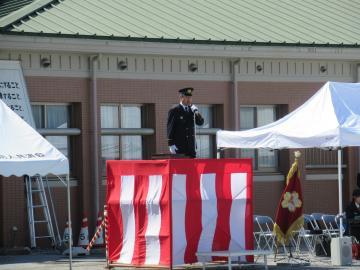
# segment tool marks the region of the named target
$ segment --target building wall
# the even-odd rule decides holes
[[[197,56],[188,57],[184,56],[152,55],[101,54],[98,66],[97,74],[101,78],[132,79],[166,80],[215,81],[232,81],[233,70],[232,61],[240,60],[236,74],[238,79],[242,81],[273,81],[302,82],[341,81],[351,82],[357,79],[356,72],[357,63],[352,60],[325,60],[319,59],[315,49],[309,51],[305,59],[280,59],[279,52],[274,53],[274,58],[263,58],[259,57],[245,58],[229,58]],[[32,47],[32,51],[0,50],[0,59],[7,60],[17,60],[21,61],[26,76],[45,76],[90,78],[90,58],[95,54],[47,52],[46,50],[38,51]],[[42,58],[48,58],[51,62],[51,66],[44,68],[40,64]],[[191,63],[198,64],[198,69],[192,73],[187,66]],[[123,61],[127,63],[127,68],[123,70],[118,68],[118,61]]]
[[[27,221],[26,210],[25,201],[26,203],[26,198],[24,192],[24,184],[21,178],[13,177],[9,177],[7,178],[3,177],[0,184],[2,188],[1,187],[1,192],[2,192],[0,201],[2,210],[2,225],[1,227],[2,245],[23,245],[25,239],[28,234],[28,226],[25,226]],[[14,225],[18,230],[16,234],[16,238],[14,238],[13,231]]]
[[[178,102],[177,89],[191,85],[194,89],[194,104],[218,104],[223,106],[223,121],[218,125],[227,129],[232,129],[233,102],[232,65],[229,59],[205,57],[192,58],[163,56],[103,55],[99,64],[97,73],[98,107],[102,104],[154,104],[154,139],[157,153],[167,152],[166,133],[165,129],[167,112],[172,105]],[[88,54],[59,54],[42,52],[0,51],[0,59],[21,60],[31,102],[40,103],[71,103],[74,107],[74,127],[81,129],[81,134],[72,138],[73,155],[72,186],[72,214],[75,238],[75,243],[80,225],[81,215],[91,213],[93,205],[91,178],[91,158],[92,154],[91,136],[93,132],[90,121],[90,62]],[[235,79],[239,95],[238,105],[284,105],[291,111],[308,99],[326,80],[353,81],[354,63],[346,61],[339,61],[259,59],[242,59]],[[15,224],[19,229],[16,238],[17,245],[28,244],[28,233],[23,180],[7,178],[0,182],[1,201],[0,210],[1,231],[0,245],[12,245],[9,231]],[[305,212],[320,212],[337,213],[337,183],[334,169],[325,170],[309,170],[301,165]],[[293,151],[284,151],[281,155],[282,169],[278,172],[256,172],[254,179],[254,204],[255,214],[264,214],[274,216],[280,195],[283,189],[285,176],[293,157]],[[66,221],[66,211],[65,188],[52,182],[54,194],[61,235]],[[357,151],[349,151],[348,155],[352,165],[344,169],[346,185],[345,195],[347,200],[354,185],[353,178],[358,169],[357,160]],[[105,181],[100,181],[100,207],[105,202]],[[40,59],[45,56],[49,57],[52,63],[51,67],[46,69],[40,66]],[[128,62],[128,69],[124,71],[117,70],[117,62],[122,59]],[[199,69],[194,74],[186,68],[190,62],[198,63]],[[89,222],[91,235],[95,225],[95,217],[91,215]],[[326,72],[319,71],[321,66],[326,66]],[[301,164],[304,164],[304,152]]]

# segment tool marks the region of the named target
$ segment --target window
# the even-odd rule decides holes
[[[102,159],[105,165],[105,160],[112,159],[142,159],[143,155],[142,146],[142,136],[134,135],[129,136],[127,135],[110,135],[108,136],[101,136]],[[101,105],[101,128],[142,128],[142,105]],[[104,165],[102,169],[106,169]]]
[[[119,144],[120,138],[117,136],[101,136],[101,144],[102,160],[113,160],[120,159],[119,148]],[[119,106],[101,106],[101,128],[119,128]],[[103,166],[103,170],[104,168],[106,166]]]
[[[305,149],[306,168],[337,168],[338,161],[337,160],[337,151],[332,151],[320,149],[312,148],[308,149]]]
[[[122,136],[121,139],[122,159],[142,159],[142,136]],[[122,105],[121,108],[121,128],[141,128],[141,106]]]
[[[67,104],[51,104],[41,105],[35,104],[31,106],[36,127],[37,128],[45,128],[49,129],[64,128],[70,128],[70,118],[71,106]],[[61,152],[69,158],[70,152],[69,136],[46,136],[45,138]]]
[[[276,106],[271,106],[266,105],[262,106],[240,106],[240,130],[245,130],[262,126],[270,123],[276,121]],[[246,158],[253,158],[253,165],[255,170],[268,170],[266,171],[276,170],[278,166],[278,157],[277,152],[269,150],[259,149],[260,150],[250,149],[240,149],[241,157]]]
[[[205,158],[209,158],[213,157],[214,149],[214,136],[212,135],[197,135],[196,137],[197,149],[197,157]],[[208,128],[213,128],[213,106],[211,105],[198,105],[199,112],[200,112],[204,119],[204,125],[200,126],[195,127],[199,129]]]

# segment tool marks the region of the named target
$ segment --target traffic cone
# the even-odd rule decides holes
[[[69,224],[70,223],[66,222],[66,226],[63,234],[63,242],[65,243],[69,243],[70,232],[69,231]]]
[[[98,234],[97,232],[97,237],[94,243],[94,247],[103,247],[104,245],[103,229],[101,228],[102,226],[102,218],[101,211],[99,211],[97,221],[96,227]]]
[[[78,246],[86,248],[89,243],[89,238],[88,225],[88,221],[85,215],[84,216],[83,220],[82,218],[82,223],[80,233],[79,235]]]

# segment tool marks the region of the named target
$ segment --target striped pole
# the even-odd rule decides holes
[[[93,246],[96,240],[99,238],[103,227],[105,227],[105,220],[103,220],[95,233],[95,234],[88,245],[86,249],[89,251]]]
[[[105,242],[106,258],[107,267],[109,270],[109,265],[108,248],[108,216],[107,205],[104,205],[104,222],[105,238]]]

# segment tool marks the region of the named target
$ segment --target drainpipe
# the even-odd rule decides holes
[[[234,100],[233,101],[233,107],[234,119],[233,117],[234,123],[234,129],[235,131],[239,130],[240,127],[239,122],[239,106],[238,97],[237,80],[238,68],[240,63],[240,59],[237,59],[232,62],[232,74],[233,92],[233,96]]]
[[[239,116],[239,107],[237,83],[237,78],[240,61],[240,57],[239,59],[233,61],[232,64],[232,74],[233,94],[233,111],[234,115],[233,120],[234,120],[234,124],[233,126],[235,131],[237,131],[240,129]],[[235,150],[235,156],[238,157],[240,156],[240,151],[237,147]]]
[[[92,207],[91,215],[96,219],[99,208],[99,137],[97,107],[98,102],[97,101],[97,65],[100,60],[101,55],[90,56],[91,68],[91,91],[90,95],[91,117],[91,128],[93,132],[91,137],[92,151],[92,161],[91,159],[92,167],[92,182],[91,186],[93,206]]]

